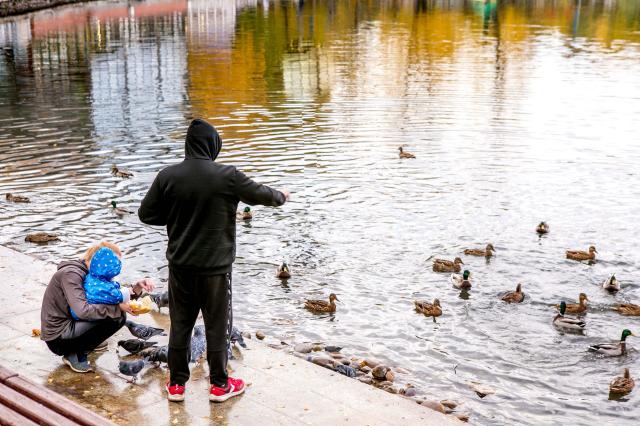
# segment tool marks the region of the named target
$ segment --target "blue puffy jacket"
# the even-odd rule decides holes
[[[92,304],[119,304],[125,300],[124,292],[129,290],[123,290],[118,282],[111,280],[121,272],[122,264],[119,258],[110,248],[102,247],[94,255],[91,260],[89,271],[84,280],[84,286],[87,303]],[[71,311],[72,317],[77,320],[79,319],[75,313]]]

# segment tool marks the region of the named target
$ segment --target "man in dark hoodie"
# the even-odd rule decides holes
[[[186,136],[184,161],[160,171],[142,202],[138,214],[141,221],[147,224],[167,227],[168,243],[166,254],[169,264],[169,304],[171,324],[168,358],[170,378],[166,386],[169,401],[183,401],[185,385],[189,378],[190,337],[199,312],[202,311],[206,330],[207,350],[211,384],[209,399],[215,402],[221,402],[244,392],[244,381],[227,376],[227,349],[231,326],[231,279],[232,265],[235,259],[236,212],[239,201],[251,205],[280,206],[289,198],[289,192],[281,192],[255,182],[233,166],[214,162],[222,147],[222,142],[215,128],[203,120],[197,119],[192,121]]]

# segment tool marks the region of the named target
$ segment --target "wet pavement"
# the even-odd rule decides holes
[[[138,383],[130,384],[118,372],[117,339],[131,337],[125,328],[109,340],[109,351],[89,356],[97,371],[86,374],[74,374],[53,355],[39,338],[31,336],[33,328],[40,328],[40,303],[46,285],[56,266],[0,246],[0,271],[4,284],[0,299],[4,308],[0,316],[0,364],[52,389],[118,424],[137,425],[264,424],[295,425],[304,424],[348,424],[352,425],[417,424],[441,425],[460,424],[457,420],[440,414],[401,397],[376,389],[271,348],[255,339],[246,339],[248,346],[231,365],[234,375],[245,379],[248,387],[244,396],[219,404],[210,404],[207,397],[207,370],[203,364],[193,367],[191,380],[188,384],[186,401],[182,404],[170,403],[164,397],[163,388],[168,372],[164,367],[144,369]],[[136,318],[136,322],[170,328],[166,307],[162,313],[154,312]],[[165,345],[167,337],[159,337],[158,342]]]

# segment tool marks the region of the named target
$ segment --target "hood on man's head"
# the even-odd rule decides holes
[[[185,159],[206,159],[215,160],[220,152],[222,145],[222,141],[214,127],[203,119],[194,119],[191,123],[187,132],[185,144]]]

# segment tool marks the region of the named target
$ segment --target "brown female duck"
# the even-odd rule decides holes
[[[588,252],[584,251],[574,250],[570,250],[566,251],[566,258],[568,259],[580,261],[589,260],[595,260],[597,251],[595,246],[589,246]]]
[[[610,392],[614,394],[626,394],[630,393],[633,389],[635,384],[633,379],[630,375],[629,368],[624,368],[624,375],[620,377],[616,377],[610,384]]]
[[[112,175],[117,177],[124,178],[129,178],[133,177],[134,174],[131,172],[123,169],[119,169],[116,165],[112,165],[111,170]]]
[[[287,279],[291,277],[291,275],[290,270],[288,266],[284,261],[277,269],[276,276],[281,279]]]
[[[515,291],[514,292],[510,292],[501,297],[503,298],[500,299],[508,303],[519,303],[523,301],[524,299],[524,294],[522,291],[522,284],[518,283]]]
[[[442,315],[442,311],[439,299],[434,299],[432,303],[425,301],[418,300],[414,300],[415,310],[425,315],[425,316],[434,317],[434,318]]]
[[[399,147],[399,158],[404,159],[412,159],[416,158],[415,155],[412,154],[403,150],[403,147]]]
[[[634,316],[640,316],[640,306],[638,305],[628,303],[626,304],[620,304],[616,306],[613,307],[613,309],[623,315]]]
[[[488,243],[485,249],[465,249],[464,252],[465,255],[477,256],[490,257],[492,256],[495,250],[492,244]]]
[[[452,261],[441,259],[435,259],[433,263],[433,271],[438,272],[460,272],[461,268],[460,265],[464,264],[462,260],[458,257],[457,257]]]
[[[35,233],[29,234],[25,237],[25,241],[29,242],[38,243],[42,243],[54,241],[59,241],[58,235],[52,233],[42,232]]]
[[[539,234],[545,234],[549,232],[549,226],[546,222],[542,221],[543,222],[540,222],[536,228],[536,232]]]
[[[566,312],[574,314],[586,312],[587,310],[587,304],[588,298],[586,294],[584,293],[580,293],[579,296],[579,303],[577,304],[567,304],[566,307]],[[556,308],[559,309],[559,305],[556,305]]]
[[[7,193],[6,196],[6,200],[10,202],[17,203],[28,203],[30,202],[29,198],[24,196],[12,194],[13,193]]]
[[[329,301],[321,300],[305,300],[305,308],[312,311],[317,312],[329,312],[331,313],[336,311],[336,306],[335,302],[339,301],[337,297],[334,293],[331,293],[329,297]]]

